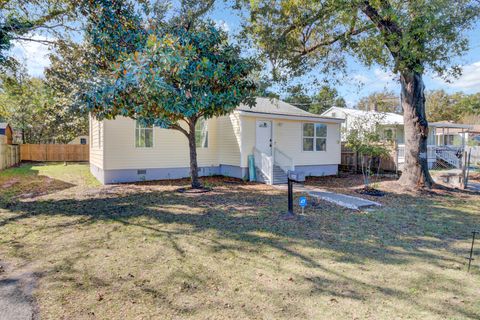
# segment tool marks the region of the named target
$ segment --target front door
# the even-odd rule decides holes
[[[259,120],[257,121],[256,122],[256,147],[259,151],[268,155],[272,155],[272,121]]]

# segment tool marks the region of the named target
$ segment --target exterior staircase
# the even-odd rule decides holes
[[[257,181],[262,182],[268,184],[286,184],[288,181],[288,177],[287,172],[296,170],[292,159],[282,152],[275,147],[273,155],[269,155],[261,152],[254,147],[253,150],[255,170],[256,170]]]
[[[437,148],[436,153],[437,160],[437,164],[439,167],[446,168],[460,168],[461,164],[461,154],[462,152],[458,150],[460,149],[455,149],[444,147],[440,148]]]
[[[272,184],[276,185],[281,184],[286,184],[288,181],[288,177],[286,173],[278,166],[275,165],[273,168],[273,184],[271,180],[271,179],[260,170],[257,167],[256,170],[257,180],[264,183],[268,184]]]
[[[288,181],[288,177],[286,173],[280,167],[276,165],[274,165],[273,170],[273,184],[286,184]]]

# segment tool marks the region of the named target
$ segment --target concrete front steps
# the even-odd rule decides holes
[[[288,176],[287,175],[280,167],[276,166],[274,166],[273,171],[273,183],[274,185],[283,184],[287,184],[288,180]],[[270,178],[266,176],[257,168],[256,170],[257,180],[265,183],[270,184]]]

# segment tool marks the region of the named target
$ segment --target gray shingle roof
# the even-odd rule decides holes
[[[257,113],[272,114],[292,116],[315,117],[322,118],[326,118],[317,114],[313,114],[303,110],[283,101],[276,99],[264,98],[256,98],[256,106],[251,108],[243,104],[236,108],[236,110]]]

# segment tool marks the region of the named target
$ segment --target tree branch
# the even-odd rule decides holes
[[[172,124],[170,128],[174,130],[175,130],[182,132],[188,139],[189,135],[189,132],[187,131],[178,124]]]
[[[369,0],[365,0],[360,4],[360,8],[364,13],[377,27],[385,38],[385,43],[391,54],[396,61],[400,56],[398,50],[400,47],[400,40],[403,35],[402,31],[398,24],[391,20],[383,18],[377,10],[371,5]],[[392,9],[390,4],[385,0],[380,1],[384,9],[388,10]],[[393,38],[390,36],[395,36]]]
[[[302,56],[306,55],[320,48],[321,47],[328,46],[333,44],[344,38],[352,36],[358,35],[370,29],[374,28],[374,25],[367,25],[363,27],[355,30],[350,30],[320,42],[308,48],[303,47],[305,48],[302,50],[297,52]]]
[[[45,44],[49,44],[53,45],[57,43],[56,41],[47,40],[43,39],[36,39],[23,37],[15,36],[17,37],[12,37],[12,40],[25,41],[35,42]]]

